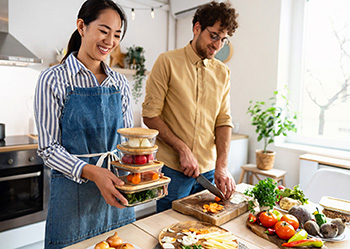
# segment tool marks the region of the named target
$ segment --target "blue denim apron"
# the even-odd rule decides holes
[[[125,208],[121,209],[108,205],[105,201],[95,183],[91,181],[85,183],[79,184],[68,179],[62,174],[56,170],[52,170],[51,174],[50,199],[46,227],[45,244],[45,248],[62,248],[135,221],[135,214],[133,208]],[[77,155],[80,154],[86,156],[81,158],[88,163],[96,165],[99,160],[99,154],[103,158],[112,154],[120,140],[117,130],[123,127],[123,119],[122,112],[121,95],[116,86],[112,87],[74,88],[72,84],[68,88],[64,106],[60,120],[61,132],[61,144],[69,153]],[[107,163],[100,160],[99,164],[103,167],[107,167]]]

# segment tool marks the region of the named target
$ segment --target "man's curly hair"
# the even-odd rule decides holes
[[[238,24],[236,20],[238,16],[234,8],[231,8],[231,4],[229,2],[223,3],[219,3],[215,1],[200,6],[197,10],[193,18],[192,22],[194,27],[195,23],[200,22],[202,32],[207,26],[212,26],[218,21],[222,22],[221,23],[220,27],[228,30],[228,35],[231,36],[235,32],[238,27]]]

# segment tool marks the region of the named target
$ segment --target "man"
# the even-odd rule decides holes
[[[168,195],[157,202],[157,212],[171,208],[172,201],[203,190],[201,186],[194,180],[201,172],[209,181],[214,182],[224,194],[227,199],[231,196],[235,189],[235,182],[227,167],[227,160],[231,137],[232,122],[230,112],[229,92],[230,88],[230,72],[227,66],[214,58],[215,54],[228,42],[228,37],[234,33],[237,27],[235,9],[230,7],[230,3],[218,3],[214,1],[200,7],[196,12],[193,21],[193,39],[186,47],[161,54],[155,63],[146,85],[146,95],[142,111],[143,121],[148,127],[159,131],[157,142],[158,148],[157,159],[165,163],[162,170],[164,174],[172,179],[168,189]]]

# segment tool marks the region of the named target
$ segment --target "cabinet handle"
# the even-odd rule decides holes
[[[37,177],[41,175],[41,171],[39,171],[37,172],[25,174],[17,175],[2,177],[0,178],[0,182],[7,181],[22,179],[34,177]]]

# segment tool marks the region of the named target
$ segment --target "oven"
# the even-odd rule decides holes
[[[25,149],[21,150],[17,150],[4,152],[0,152],[0,232],[38,222],[46,219],[49,194],[49,189],[50,169],[44,166],[41,158],[37,154],[36,149]]]

